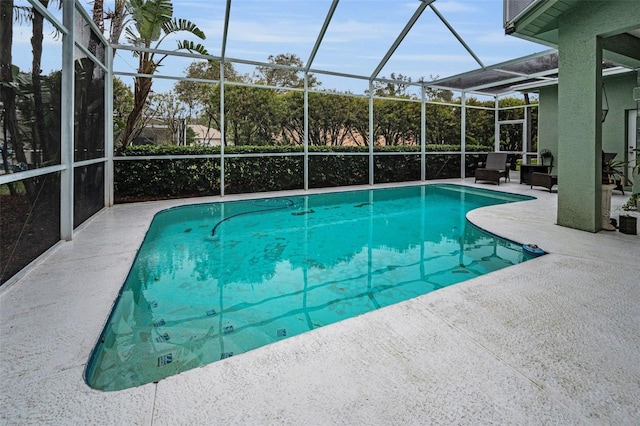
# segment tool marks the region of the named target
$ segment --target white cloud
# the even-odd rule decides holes
[[[394,61],[398,60],[402,61],[419,62],[437,62],[450,63],[475,63],[475,61],[471,55],[441,54],[400,54],[398,55],[394,55],[392,59]]]
[[[437,10],[443,13],[470,13],[475,12],[478,10],[475,6],[478,0],[472,4],[471,2],[449,1],[442,1],[436,0],[433,4]]]
[[[313,43],[316,37],[309,32],[297,30],[297,26],[285,21],[273,22],[241,21],[233,21],[229,27],[229,41],[234,41],[258,43],[277,43],[304,44]]]
[[[340,21],[332,22],[322,42],[329,43],[352,43],[365,40],[378,40],[384,44],[391,44],[399,32],[395,27],[385,22],[365,22],[353,20]]]

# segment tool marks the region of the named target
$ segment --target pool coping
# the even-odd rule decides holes
[[[548,255],[367,314],[306,333],[151,384],[116,392],[99,392],[88,387],[81,378],[86,363],[154,213],[171,206],[222,200],[218,197],[119,205],[102,211],[77,230],[73,241],[59,244],[10,286],[0,288],[0,339],[1,423],[6,424],[44,423],[139,424],[191,424],[204,422],[346,424],[377,423],[572,423],[597,422],[627,423],[640,419],[640,338],[638,334],[640,298],[637,285],[639,237],[615,232],[588,233],[554,225],[557,195],[513,183],[497,185],[475,184],[468,180],[427,181],[426,183],[453,183],[536,196],[536,200],[493,206],[471,211],[467,216],[472,223],[502,237],[524,243],[535,243],[547,251]],[[313,193],[370,189],[370,187],[327,188]],[[223,200],[255,198],[255,194],[225,196]],[[280,196],[299,194],[300,190],[276,193]],[[615,207],[627,199],[614,196]]]

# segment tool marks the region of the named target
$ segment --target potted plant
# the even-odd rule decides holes
[[[613,220],[610,219],[611,209],[612,190],[617,187],[622,190],[622,181],[623,177],[620,166],[620,162],[614,161],[616,154],[614,153],[605,153],[603,150],[602,155],[602,177],[601,224],[601,229],[608,231],[615,231],[616,227]]]
[[[548,162],[549,166],[549,170],[550,172],[553,166],[553,161],[554,157],[551,151],[547,149],[544,149],[540,151],[540,155],[542,159],[542,164],[544,165]]]
[[[629,199],[621,208],[626,211],[638,211],[640,204],[640,193],[633,193]]]
[[[627,182],[632,186],[632,193],[630,199],[621,208],[626,211],[634,210],[638,210],[638,202],[640,202],[640,192],[638,192],[638,187],[635,186],[631,179],[627,178]],[[624,179],[624,169],[628,167],[630,163],[629,161],[612,161],[610,165],[616,178]],[[631,174],[636,174],[640,173],[640,158],[638,158],[640,154],[640,148],[636,148],[631,151],[635,153],[636,159],[634,166],[630,170]],[[637,192],[633,192],[634,189]]]
[[[626,203],[621,206],[621,209],[627,213],[619,216],[619,231],[625,233],[635,235],[637,234],[637,216],[628,213],[634,211],[640,211],[639,207],[640,203],[640,194],[637,190],[637,187],[633,187],[633,182],[629,179],[626,181],[637,191],[632,193]],[[617,176],[624,180],[623,171],[629,165],[629,161],[623,161],[619,162],[612,162],[611,167],[615,172],[616,176]],[[636,156],[636,163],[631,169],[631,174],[637,174],[640,170],[640,161],[638,161],[638,155],[640,152],[640,148],[637,148],[632,151]]]

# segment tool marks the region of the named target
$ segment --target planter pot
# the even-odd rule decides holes
[[[615,227],[611,223],[610,217],[611,207],[611,199],[612,191],[616,185],[604,184],[602,186],[602,193],[601,216],[602,214],[601,223],[601,229],[609,231],[614,231]]]
[[[633,216],[627,215],[619,215],[619,232],[632,235],[637,235],[637,218]]]

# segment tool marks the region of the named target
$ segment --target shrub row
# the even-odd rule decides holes
[[[114,181],[116,202],[122,202],[213,195],[220,195],[220,147],[138,146],[132,146],[123,151],[123,157],[162,156],[201,156],[193,158],[153,159],[116,159]],[[304,188],[304,160],[302,147],[288,146],[225,146],[224,180],[226,194],[299,189]],[[368,147],[309,147],[309,186],[313,188],[367,184],[369,180],[369,156],[356,154],[368,154]],[[374,183],[384,183],[420,180],[421,160],[419,146],[395,146],[391,147],[376,147],[374,159]],[[459,178],[461,160],[459,154],[437,154],[437,152],[454,152],[460,150],[458,145],[429,145],[426,149],[426,179]],[[484,155],[470,153],[488,150],[483,146],[467,146],[466,167],[468,176],[472,176],[475,165]],[[289,154],[277,156],[269,155],[274,153]]]

